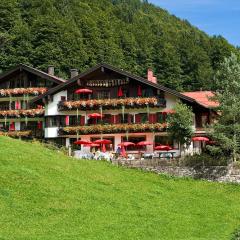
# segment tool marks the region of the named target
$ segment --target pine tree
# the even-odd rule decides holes
[[[212,136],[216,141],[218,146],[224,153],[235,161],[239,158],[240,150],[240,92],[240,62],[238,58],[234,53],[229,58],[225,58],[224,62],[220,66],[220,68],[216,75],[215,82],[217,89],[216,100],[220,103],[219,110],[219,117],[217,123],[214,124],[213,129]]]

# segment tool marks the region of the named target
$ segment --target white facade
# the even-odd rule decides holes
[[[66,97],[67,100],[67,91],[62,91],[54,95],[53,96],[53,100],[49,102],[49,103],[45,105],[45,116],[50,116],[63,115],[62,113],[58,111],[58,104],[61,100],[62,97]]]
[[[64,97],[67,99],[67,91],[62,91],[54,95],[52,101],[45,105],[45,116],[51,116],[64,115],[63,113],[58,111],[58,104],[61,100],[63,96]],[[44,129],[44,137],[47,138],[56,138],[58,137],[58,133],[59,129],[58,127],[49,127]]]

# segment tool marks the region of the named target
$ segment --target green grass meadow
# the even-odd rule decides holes
[[[185,239],[189,240],[198,239],[214,239],[218,240],[231,239],[231,234],[240,224],[240,185],[214,183],[185,179],[171,178],[137,170],[114,166],[108,163],[100,161],[91,161],[75,160],[55,151],[47,149],[37,143],[28,143],[0,136],[0,240],[59,240],[90,239],[88,240],[122,239],[126,240],[131,239]]]

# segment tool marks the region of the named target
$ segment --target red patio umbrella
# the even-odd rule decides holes
[[[111,140],[105,139],[99,139],[95,141],[92,143],[101,144],[110,144],[113,142]]]
[[[120,86],[118,90],[118,97],[122,97],[123,95],[122,87]]]
[[[74,144],[81,145],[89,145],[93,143],[91,141],[79,140],[77,141],[75,141]]]
[[[139,146],[143,146],[152,145],[154,144],[151,142],[146,141],[142,141],[136,144]]]
[[[164,151],[169,151],[173,149],[173,148],[167,145],[158,145],[160,146],[157,146],[153,149],[157,150]]]
[[[118,146],[122,146],[126,147],[135,145],[135,143],[131,142],[122,142],[118,144]]]
[[[103,139],[99,139],[93,142],[97,144],[102,144],[102,151],[105,152],[106,152],[106,146],[104,145],[109,144],[113,143],[112,142],[111,140]]]
[[[84,144],[85,147],[100,147],[100,144],[91,143],[89,144]]]
[[[92,93],[92,90],[88,89],[78,89],[74,92],[77,94],[86,93],[90,93],[88,94]]]
[[[104,116],[98,113],[91,113],[93,114],[89,114],[88,117],[91,118],[95,118],[95,119],[103,117]]]
[[[139,84],[137,92],[137,96],[142,96],[142,89],[140,85]]]
[[[199,137],[193,137],[192,140],[193,141],[208,142],[209,140],[209,138],[205,137],[197,136]]]

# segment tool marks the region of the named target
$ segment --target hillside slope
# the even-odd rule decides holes
[[[211,38],[206,34],[191,25],[187,21],[183,21],[171,15],[166,11],[144,1],[136,0],[46,0],[0,0],[0,70],[4,71],[10,67],[21,62],[46,70],[49,64],[55,65],[57,74],[65,77],[69,75],[69,68],[78,68],[82,71],[100,62],[109,63],[142,76],[146,76],[147,67],[151,67],[157,75],[160,83],[177,90],[214,89],[214,83],[211,78],[225,56],[229,56],[231,51],[238,51],[222,37],[215,37]]]
[[[228,239],[231,234],[240,223],[240,186],[228,185],[198,181],[169,178],[139,171],[116,167],[104,162],[90,161],[77,161],[43,147],[36,143],[32,144],[6,138],[0,136],[0,239],[32,239],[36,240],[55,239],[172,239]]]

